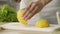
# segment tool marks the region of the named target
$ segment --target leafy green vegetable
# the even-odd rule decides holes
[[[13,8],[8,6],[9,5],[3,5],[2,9],[1,7],[0,10],[0,22],[17,22],[18,21],[17,18],[17,14]]]

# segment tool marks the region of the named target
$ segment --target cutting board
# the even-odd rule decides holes
[[[20,23],[16,22],[11,22],[13,23],[8,23],[1,25],[2,27],[6,29],[17,30],[22,30],[29,31],[27,30],[32,31],[38,31],[49,32],[55,31],[56,29],[60,28],[60,26],[58,25],[50,24],[50,27],[44,28],[38,28],[32,25],[33,26],[27,25],[29,26],[26,26]]]

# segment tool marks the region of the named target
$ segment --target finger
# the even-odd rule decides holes
[[[27,11],[23,17],[24,18],[26,18],[28,15],[30,13],[34,10],[35,6],[35,4],[32,4],[31,8],[28,10],[28,13]]]
[[[27,20],[28,20],[32,18],[36,13],[38,9],[38,7],[35,7],[35,8],[32,13],[31,13],[24,19]]]
[[[34,10],[30,13],[35,14],[38,12],[39,7],[37,5]]]
[[[29,9],[33,3],[31,2],[32,3],[28,3],[30,4],[26,7],[24,12],[22,16],[26,15],[25,14]]]

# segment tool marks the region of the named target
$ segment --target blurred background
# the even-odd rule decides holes
[[[19,8],[20,4],[20,0],[0,0],[0,7],[5,4],[7,4],[12,7],[17,11]]]

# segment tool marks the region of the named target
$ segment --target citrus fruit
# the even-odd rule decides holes
[[[25,25],[27,24],[27,21],[22,18],[22,14],[24,13],[24,9],[20,9],[17,13],[17,18],[19,22]]]
[[[49,27],[49,23],[48,20],[44,19],[41,19],[37,21],[35,26],[39,28],[42,28]]]

